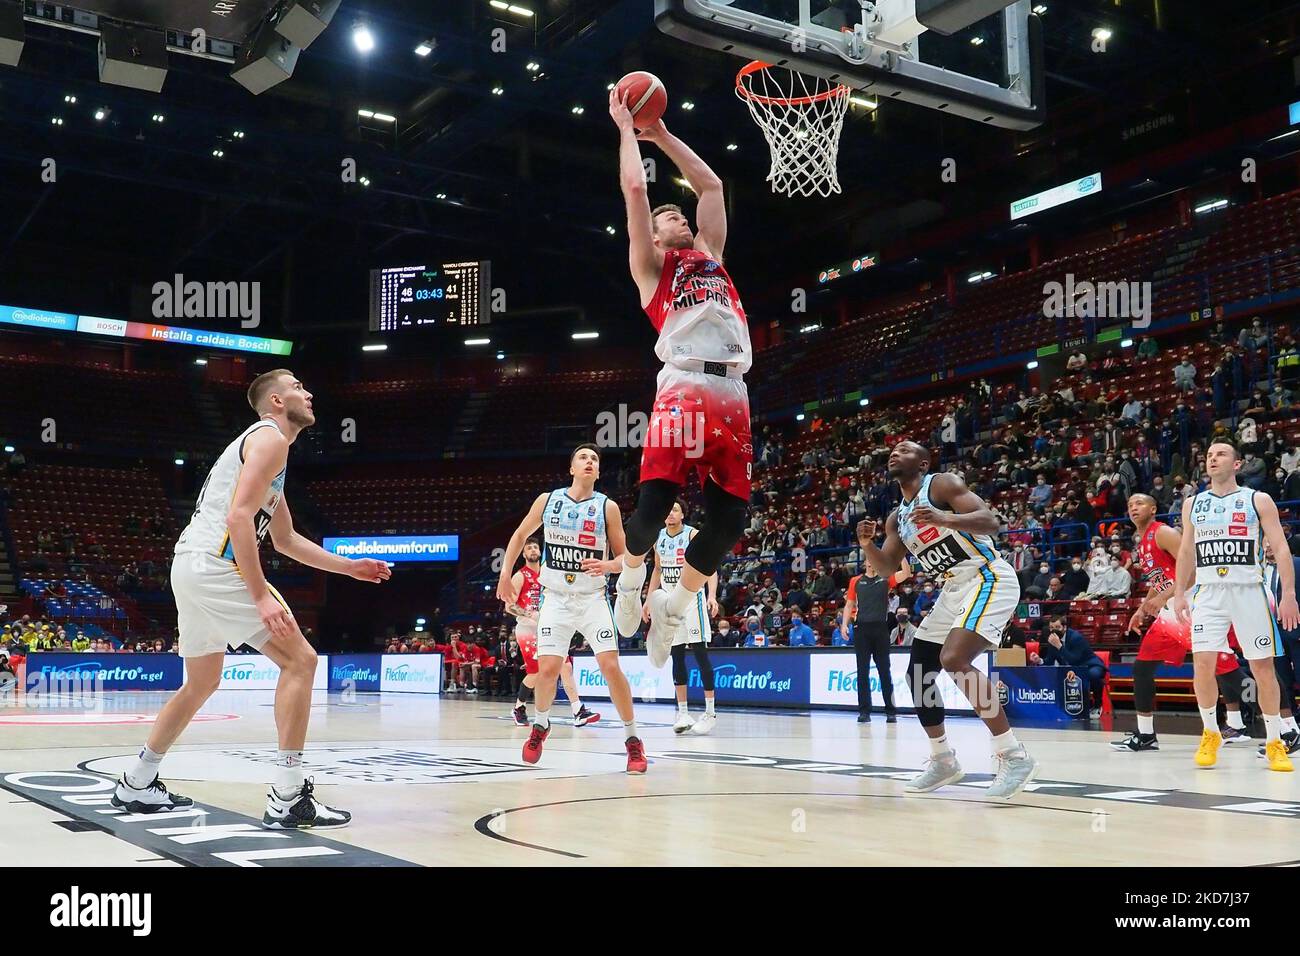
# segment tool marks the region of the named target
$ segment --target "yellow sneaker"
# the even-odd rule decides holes
[[[1269,770],[1283,772],[1291,772],[1295,769],[1287,754],[1286,745],[1279,739],[1273,739],[1266,744],[1265,753]]]
[[[1195,760],[1198,766],[1205,768],[1213,767],[1217,760],[1217,753],[1222,743],[1222,735],[1217,731],[1206,729],[1203,733],[1200,745],[1195,756]],[[1285,752],[1282,756],[1285,760]]]

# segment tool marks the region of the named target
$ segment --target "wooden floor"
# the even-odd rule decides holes
[[[324,835],[269,835],[258,828],[275,747],[270,692],[224,691],[217,694],[164,763],[163,779],[196,801],[196,810],[166,820],[133,818],[107,806],[108,781],[134,757],[165,694],[116,693],[100,708],[0,708],[0,859],[40,865],[586,865],[1160,865],[1300,865],[1300,774],[1269,773],[1251,745],[1224,748],[1216,770],[1198,770],[1191,761],[1196,738],[1162,727],[1160,753],[1116,753],[1107,746],[1117,731],[1026,729],[1019,732],[1043,765],[1038,782],[1011,803],[988,802],[982,794],[991,772],[987,732],[976,720],[950,720],[948,732],[969,775],[962,784],[925,796],[905,796],[903,786],[929,755],[924,735],[913,718],[859,725],[852,715],[722,711],[714,733],[706,737],[673,735],[671,707],[638,705],[639,726],[653,764],[645,777],[624,774],[623,733],[607,704],[601,724],[581,729],[557,721],[540,765],[529,768],[518,755],[527,731],[513,727],[505,701],[365,694],[351,701],[319,692],[313,707],[307,766],[325,800],[354,812],[353,826]]]

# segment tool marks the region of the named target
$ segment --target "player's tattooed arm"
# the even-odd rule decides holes
[[[517,619],[537,620],[539,614],[534,610],[529,610],[514,602],[506,602],[505,610]],[[521,592],[523,584],[523,574],[522,570],[514,573],[511,580],[515,595]]]
[[[996,535],[999,530],[998,518],[982,499],[968,488],[962,480],[953,474],[937,474],[930,483],[929,497],[936,505],[945,506],[952,509],[951,513],[923,506],[919,506],[913,509],[910,516],[913,523],[919,526],[933,525],[974,534]]]

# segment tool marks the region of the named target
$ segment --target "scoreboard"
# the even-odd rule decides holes
[[[491,286],[489,261],[470,261],[433,265],[399,266],[371,270],[369,330],[373,332],[397,332],[437,326],[474,326],[488,324],[490,320],[489,298]]]

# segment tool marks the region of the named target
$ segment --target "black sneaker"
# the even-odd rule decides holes
[[[579,727],[584,726],[588,724],[598,722],[601,716],[600,714],[589,710],[584,703],[581,707],[574,719],[574,726]]]
[[[349,812],[330,808],[315,798],[313,780],[308,778],[297,795],[283,797],[272,787],[268,796],[267,806],[263,819],[263,827],[270,829],[336,828],[346,826],[352,818]]]
[[[1280,740],[1286,745],[1286,753],[1290,755],[1300,751],[1300,733],[1293,731],[1282,733]],[[1257,757],[1262,758],[1266,758],[1266,744],[1261,744],[1257,751]]]
[[[143,788],[137,788],[130,785],[124,773],[120,779],[110,801],[113,806],[131,813],[151,813],[191,807],[193,802],[192,798],[170,793],[159,777]]]
[[[897,723],[897,718],[896,714],[890,713],[886,715],[886,723]]]
[[[523,727],[529,726],[529,722],[527,714],[527,710],[525,706],[517,706],[512,711],[514,722],[516,726]]]
[[[1135,752],[1142,751],[1159,751],[1157,736],[1153,734],[1142,734],[1138,732],[1133,732],[1121,740],[1112,742],[1110,746],[1118,751],[1126,750]]]

